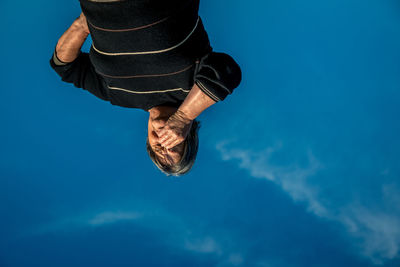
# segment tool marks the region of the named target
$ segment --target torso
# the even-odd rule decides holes
[[[110,94],[111,102],[116,105],[135,108],[141,108],[147,110],[152,107],[163,104],[177,106],[182,102],[193,85],[197,61],[211,50],[207,34],[198,15],[199,0],[135,0],[105,2],[101,0],[92,1],[86,0],[81,0],[81,7],[87,19],[93,42],[90,53],[90,58],[96,70],[106,81]]]

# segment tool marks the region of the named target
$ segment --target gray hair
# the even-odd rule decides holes
[[[198,131],[200,127],[200,122],[193,120],[191,128],[184,142],[184,151],[181,159],[179,163],[171,166],[167,165],[163,165],[157,158],[155,153],[152,149],[147,138],[146,143],[146,149],[148,153],[150,158],[157,167],[159,169],[168,176],[181,176],[186,174],[190,171],[194,164],[197,155],[198,149],[199,140],[198,135]]]

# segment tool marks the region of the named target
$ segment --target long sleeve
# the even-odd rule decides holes
[[[239,86],[242,78],[241,70],[239,66],[232,57],[224,53],[211,52],[201,59],[197,70],[195,74],[195,82],[202,91],[216,102],[224,100],[228,95],[232,93],[235,88]]]
[[[109,100],[109,96],[107,87],[103,77],[96,73],[94,68],[90,60],[88,53],[81,53],[74,61],[69,63],[65,63],[61,61],[57,58],[56,52],[54,52],[50,61],[50,65],[61,78],[63,82],[72,83],[75,87],[84,89],[88,91],[99,98],[107,101]]]

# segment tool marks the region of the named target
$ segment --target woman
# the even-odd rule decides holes
[[[206,31],[198,14],[199,0],[90,0],[80,0],[82,14],[60,38],[50,61],[51,66],[60,76],[64,82],[73,83],[76,87],[85,89],[100,98],[119,106],[142,109],[149,112],[147,148],[150,157],[159,169],[168,175],[181,175],[187,173],[192,167],[197,154],[198,144],[197,132],[200,124],[194,119],[216,102],[221,101],[237,87],[241,80],[241,69],[229,55],[212,51]],[[81,52],[81,47],[90,33],[93,41],[89,54]]]

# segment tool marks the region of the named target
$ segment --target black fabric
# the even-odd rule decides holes
[[[213,52],[206,55],[201,61],[199,65],[199,69],[196,73],[196,82],[203,91],[210,97],[216,101],[221,101],[225,99],[227,95],[232,93],[235,88],[240,84],[242,77],[241,70],[239,66],[232,57],[224,53],[219,53]]]
[[[169,105],[178,107],[196,82],[201,90],[216,101],[221,101],[239,85],[241,78],[240,68],[232,58],[226,54],[213,52],[208,37],[201,20],[198,16],[199,0],[129,0],[118,2],[103,3],[80,0],[82,10],[87,18],[93,44],[90,50],[90,54],[81,53],[75,61],[64,66],[57,66],[51,58],[50,65],[64,81],[87,90],[98,97],[120,106],[147,110],[157,105]],[[159,52],[155,50],[168,50]]]
[[[88,91],[99,98],[105,100],[109,101],[109,94],[106,83],[102,77],[96,73],[94,68],[89,59],[89,54],[85,53],[81,53],[73,62],[58,66],[54,62],[52,57],[50,61],[51,66],[57,73],[62,79],[65,82],[74,84],[75,87],[82,88]]]
[[[131,15],[126,19],[124,23],[117,32],[113,31],[120,23],[110,23],[105,27],[108,31],[102,27],[108,16],[108,10],[97,11],[96,16],[91,16],[87,17],[89,28],[92,34],[92,39],[97,49],[104,51],[131,52],[133,48],[135,52],[160,50],[174,46],[182,41],[193,29],[198,17],[198,12],[199,0],[193,0],[179,1],[183,3],[173,5],[170,1],[162,0],[163,6],[167,3],[172,6],[164,8],[170,12],[164,12],[158,16],[151,16],[154,21],[147,20],[151,23],[144,22],[145,18],[142,12],[137,12],[143,9],[148,9],[148,7],[140,8],[136,3],[133,8],[130,4],[125,4],[124,10],[130,10]],[[154,3],[152,9],[157,12],[156,8],[159,2],[153,0]],[[82,4],[84,10],[88,10],[87,4]],[[204,42],[208,39],[204,35],[202,41]],[[123,14],[119,14],[118,17],[123,17]],[[202,25],[197,29],[202,30]],[[141,23],[137,22],[139,17]],[[98,19],[99,17],[104,19]],[[148,27],[140,28],[144,26]]]

